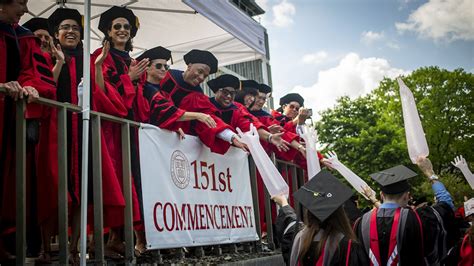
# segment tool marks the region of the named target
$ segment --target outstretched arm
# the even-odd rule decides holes
[[[420,169],[429,180],[431,182],[433,191],[435,195],[437,202],[443,202],[447,203],[450,207],[454,209],[454,204],[452,198],[450,194],[446,189],[443,183],[438,180],[438,176],[436,175],[435,175],[431,161],[428,158],[424,157],[419,157],[416,162],[416,163]]]

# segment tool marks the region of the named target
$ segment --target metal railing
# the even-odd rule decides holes
[[[105,264],[104,249],[104,233],[103,212],[101,142],[101,120],[110,121],[121,125],[123,177],[123,194],[125,201],[124,224],[125,264],[131,264],[136,262],[134,255],[133,215],[132,210],[132,171],[131,166],[130,127],[138,128],[140,123],[98,112],[90,111],[91,129],[92,164],[93,194],[93,223],[94,259],[87,261],[99,264]],[[57,109],[58,133],[58,215],[59,265],[67,265],[69,253],[68,244],[68,201],[67,136],[67,112],[82,113],[81,107],[67,103],[63,103],[40,97],[36,103]],[[25,114],[26,104],[25,100],[18,100],[15,105],[16,111],[16,202],[17,206],[16,213],[16,265],[24,265],[26,260],[26,125]],[[249,166],[256,230],[260,240],[253,242],[242,243],[246,252],[260,252],[264,250],[264,245],[261,240],[263,232],[260,223],[260,215],[257,182],[257,170],[254,162],[250,156]],[[275,159],[273,154],[272,159],[288,182],[293,182],[293,192],[304,183],[304,171],[295,164]],[[264,203],[265,209],[264,213],[267,226],[266,246],[274,251],[276,245],[273,235],[272,204],[267,190],[265,189]],[[204,247],[197,247],[194,252],[196,256],[201,257],[205,255]],[[162,263],[163,257],[158,249],[154,255],[157,263]],[[223,254],[221,245],[215,245],[213,253],[217,255]],[[231,252],[237,252],[237,244],[230,244]],[[295,201],[295,208],[301,218],[301,208]],[[178,252],[178,257],[184,258],[185,254],[181,248]],[[0,88],[0,94],[5,92],[4,88]]]

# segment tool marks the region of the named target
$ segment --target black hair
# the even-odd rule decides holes
[[[125,51],[129,51],[127,52],[133,51],[133,44],[131,36],[125,45]],[[108,36],[105,36],[102,42],[103,45],[105,41],[109,41],[111,49],[112,47],[113,49],[114,45],[111,37],[107,35]],[[112,28],[112,23],[111,21],[107,28],[109,32]],[[130,31],[131,33],[131,30]]]
[[[14,1],[15,0],[0,0],[0,4],[12,4]]]
[[[53,40],[54,45],[60,44],[61,45],[59,41],[55,36],[55,34],[59,33],[59,25],[58,25],[54,27],[54,32],[53,36],[51,36]],[[81,39],[82,38],[78,38],[80,39],[76,47],[76,49],[78,48],[82,49],[83,47],[83,43]],[[80,35],[81,37],[81,34]]]
[[[258,95],[258,91],[255,89],[251,89],[245,88],[241,90],[237,90],[237,92],[234,98],[234,101],[242,104],[245,105],[245,103],[244,99],[246,95],[251,95],[255,97]],[[253,102],[249,108],[251,108],[252,107],[254,103]]]

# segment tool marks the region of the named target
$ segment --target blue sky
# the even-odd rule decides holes
[[[407,74],[420,67],[433,65],[448,69],[462,68],[474,73],[474,1],[469,0],[310,0],[256,0],[266,10],[266,14],[257,19],[266,27],[269,35],[274,94],[276,101],[287,92],[299,92],[305,97],[307,106],[319,111],[334,105],[335,99],[343,95],[355,97],[365,94],[375,88],[384,76],[395,77],[401,74]]]

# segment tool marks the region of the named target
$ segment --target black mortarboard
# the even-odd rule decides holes
[[[241,88],[244,89],[254,89],[258,91],[259,87],[260,84],[254,80],[244,80],[242,81],[241,82]]]
[[[108,34],[109,27],[114,19],[122,17],[128,20],[129,24],[130,24],[131,28],[130,34],[131,38],[135,37],[139,26],[139,22],[138,18],[134,15],[133,11],[125,7],[114,6],[101,14],[98,27],[99,30],[104,33],[106,37]]]
[[[410,187],[407,180],[408,179],[417,175],[416,173],[403,165],[399,165],[382,171],[377,173],[370,174],[371,178],[378,182],[381,188],[381,191],[387,194],[397,194],[408,191]]]
[[[46,18],[34,17],[23,24],[22,26],[29,29],[30,31],[34,33],[37,30],[42,29],[48,31],[48,21]]]
[[[326,170],[323,169],[302,187],[292,195],[297,200],[315,216],[322,222],[328,218],[336,209],[343,205],[353,194],[352,190],[347,186],[342,183],[335,177]]]
[[[63,8],[58,8],[48,17],[47,21],[50,35],[54,36],[55,31],[56,27],[58,27],[63,20],[70,19],[76,21],[79,26],[80,26],[81,40],[83,39],[83,18],[79,11],[75,9]]]
[[[352,225],[361,215],[362,217],[362,213],[361,210],[358,209],[356,204],[351,198],[344,203],[344,210]]]
[[[216,57],[210,52],[201,50],[194,49],[189,52],[183,56],[183,58],[186,64],[200,63],[203,64],[208,65],[210,68],[210,74],[216,73],[218,68],[218,61]]]
[[[149,58],[150,62],[152,60],[159,59],[163,59],[167,61],[170,60],[171,56],[171,51],[161,46],[159,46],[148,50],[143,53],[138,57],[136,59],[139,61],[145,58]]]
[[[290,93],[288,94],[287,94],[281,98],[280,99],[280,106],[287,104],[294,101],[297,102],[302,106],[304,105],[304,100],[302,96],[297,93]]]
[[[240,83],[238,78],[232,75],[229,74],[225,74],[207,82],[208,85],[213,92],[216,93],[220,88],[231,87],[238,91],[240,84]]]
[[[262,83],[263,84],[259,84],[258,91],[259,89],[259,92],[267,94],[272,92],[272,88],[271,87],[267,85]]]

